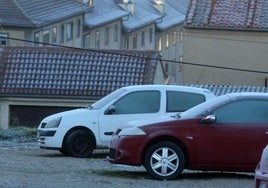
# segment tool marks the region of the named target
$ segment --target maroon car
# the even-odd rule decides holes
[[[143,165],[151,176],[156,179],[175,179],[184,169],[201,170],[240,171],[250,171],[254,172],[256,166],[261,156],[263,148],[268,144],[268,94],[262,93],[233,93],[214,98],[191,109],[178,115],[172,116],[161,117],[157,119],[131,122],[124,128],[118,129],[114,134],[110,142],[110,149],[108,159],[111,163],[123,164],[139,166]]]

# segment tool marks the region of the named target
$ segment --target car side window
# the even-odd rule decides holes
[[[225,105],[215,110],[213,114],[216,116],[216,122],[219,123],[255,123],[268,122],[268,101],[264,100],[243,100],[239,101],[236,101]]]
[[[115,108],[115,112],[112,114],[130,114],[149,113],[157,113],[160,109],[160,91],[136,91],[138,92],[133,92],[126,95],[114,103],[113,105]]]
[[[186,92],[176,91],[167,91],[167,102],[166,111],[169,112],[182,112],[187,110],[192,107],[193,107],[203,102],[205,102],[205,96],[201,94],[195,93]]]

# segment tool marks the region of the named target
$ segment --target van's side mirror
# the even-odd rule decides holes
[[[202,120],[203,123],[207,124],[211,124],[216,122],[216,116],[214,115],[209,115],[205,117],[202,119]]]
[[[111,106],[107,109],[105,110],[104,114],[106,115],[113,114],[116,110],[114,105]]]

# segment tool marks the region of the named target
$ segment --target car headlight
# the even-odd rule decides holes
[[[55,119],[54,119],[47,122],[43,127],[44,128],[54,128],[58,127],[61,121],[62,117],[60,117]]]
[[[146,135],[146,133],[139,128],[137,127],[131,127],[127,128],[124,128],[120,130],[122,131],[118,132],[118,136],[127,136],[142,135]]]

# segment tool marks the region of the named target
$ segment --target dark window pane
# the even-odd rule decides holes
[[[140,92],[134,92],[127,95],[123,97],[116,102],[114,103],[115,109],[116,109],[115,114],[129,114],[148,113],[155,113],[159,111],[160,107],[160,92],[158,91],[144,91]]]
[[[263,122],[268,122],[268,101],[262,100],[244,100],[240,101],[236,101],[229,104],[227,104],[214,111],[214,115],[215,114],[217,119],[217,123],[242,123]]]
[[[205,101],[205,97],[203,95],[199,94],[185,92],[171,91],[167,91],[167,112],[181,112],[185,111],[190,108]]]

